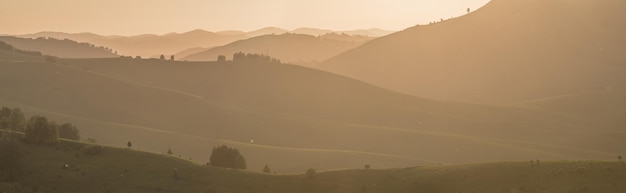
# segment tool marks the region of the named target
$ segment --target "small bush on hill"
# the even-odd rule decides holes
[[[214,148],[211,154],[210,159],[210,163],[212,166],[228,168],[241,169],[246,169],[246,162],[244,157],[240,154],[239,150],[235,149],[236,148],[231,148],[225,145],[223,145]]]
[[[83,154],[90,156],[92,156],[100,154],[103,152],[104,152],[105,148],[103,146],[99,145],[85,145],[82,150]]]

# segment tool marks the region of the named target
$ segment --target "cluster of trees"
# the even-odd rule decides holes
[[[37,40],[45,40],[60,41],[64,41],[73,43],[81,45],[85,45],[89,47],[99,49],[109,53],[117,54],[117,52],[110,48],[102,46],[96,46],[96,45],[84,42],[79,42],[69,39],[65,38],[63,39],[59,39],[51,37],[38,37]]]
[[[233,61],[237,62],[246,61],[261,62],[265,62],[280,63],[281,61],[279,60],[266,55],[260,54],[252,54],[250,53],[246,54],[242,52],[238,52],[233,54]],[[218,57],[218,61],[225,61],[225,57],[221,55],[219,56]]]
[[[32,56],[42,56],[42,54],[41,52],[33,51],[26,51],[18,49],[9,44],[6,43],[2,41],[0,41],[0,50],[3,50],[18,54],[20,54]]]
[[[246,161],[244,157],[240,153],[237,149],[229,147],[225,145],[222,145],[217,147],[213,148],[210,158],[209,165],[219,167],[239,169],[246,169]]]
[[[55,142],[59,138],[74,140],[80,140],[80,133],[76,126],[70,123],[66,123],[59,125],[53,121],[49,121],[45,116],[32,116],[27,121],[22,111],[18,108],[11,109],[7,107],[2,107],[0,110],[0,129],[20,132],[24,132],[24,140],[28,142],[37,143],[48,143]]]
[[[0,129],[18,131],[23,132],[25,127],[26,123],[25,117],[21,110],[18,108],[11,109],[7,107],[2,107],[0,110]]]

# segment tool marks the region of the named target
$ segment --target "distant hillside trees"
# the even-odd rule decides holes
[[[229,147],[225,145],[224,145],[213,148],[210,158],[210,165],[212,166],[228,168],[241,169],[246,169],[246,162],[244,157],[240,153],[237,149]]]
[[[58,128],[55,122],[49,121],[46,117],[40,116],[32,116],[28,121],[26,125],[25,131],[25,135],[24,140],[28,142],[35,143],[52,143],[57,141],[58,137]]]
[[[222,55],[219,55],[217,59],[218,62],[222,62],[226,61],[226,56]]]
[[[76,127],[76,126],[70,123],[65,123],[58,127],[59,138],[74,140],[80,140],[80,135],[79,131]]]
[[[261,54],[252,54],[250,53],[246,54],[242,52],[238,52],[233,54],[233,61],[238,62],[265,62],[280,63],[280,60],[273,58],[272,58],[269,56]],[[219,56],[218,59],[219,61]]]
[[[160,56],[160,60],[165,60],[165,57],[162,53]]]
[[[19,108],[17,108],[11,109],[7,107],[3,107],[0,111],[0,129],[4,129],[18,131],[24,131],[24,128],[26,124],[26,120],[24,116],[24,115]]]
[[[41,52],[33,51],[26,51],[18,49],[9,44],[6,43],[2,41],[0,41],[0,50],[3,50],[18,54],[20,54],[32,56],[42,56],[42,54]]]
[[[173,55],[171,55],[170,58],[171,61],[174,61],[175,60],[175,56]]]

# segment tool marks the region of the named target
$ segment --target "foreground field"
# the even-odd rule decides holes
[[[620,193],[626,191],[626,164],[621,161],[538,161],[499,162],[462,165],[412,167],[393,169],[359,169],[339,170],[319,172],[310,178],[303,174],[267,174],[255,171],[232,170],[212,167],[171,156],[123,148],[106,147],[102,153],[95,155],[86,155],[83,150],[86,144],[61,140],[58,144],[45,146],[20,143],[21,174],[16,183],[0,183],[0,192],[13,192],[17,189],[21,192],[218,192],[380,192],[427,192],[431,193],[444,192],[561,192],[589,192]]]

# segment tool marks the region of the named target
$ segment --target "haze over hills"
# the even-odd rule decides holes
[[[18,49],[29,51],[34,51],[41,52],[42,54],[65,58],[107,58],[118,57],[111,48],[101,47],[103,46],[98,47],[95,45],[87,43],[80,43],[72,40],[64,39],[42,38],[33,39],[27,38],[21,38],[6,36],[0,36],[0,41],[7,43]]]
[[[0,63],[0,85],[5,92],[0,93],[1,106],[21,107],[28,115],[44,115],[60,122],[72,122],[79,126],[84,137],[96,137],[101,143],[119,146],[131,140],[136,148],[159,152],[170,147],[180,154],[201,161],[206,160],[212,147],[225,143],[240,149],[248,161],[249,168],[262,168],[263,164],[271,164],[276,171],[283,172],[301,171],[313,166],[319,169],[350,168],[371,164],[381,168],[406,166],[505,160],[550,159],[612,159],[625,151],[623,128],[615,124],[594,124],[595,116],[584,119],[535,108],[494,107],[433,101],[395,93],[354,80],[325,72],[292,65],[260,62],[180,62],[116,58],[112,59],[63,59],[55,63],[17,61]]]
[[[372,39],[371,37],[340,34],[328,34],[315,37],[315,36],[299,34],[286,34],[277,35],[266,35],[238,41],[222,46],[216,47],[190,55],[180,60],[199,61],[215,61],[219,55],[224,55],[230,60],[233,54],[239,52],[263,54],[267,54],[284,62],[298,64],[313,67],[318,62],[329,58],[347,50],[354,48]]]
[[[626,21],[621,18],[626,17],[626,2],[613,0],[584,0],[578,1],[556,0],[494,0],[482,8],[465,16],[425,26],[417,26],[368,42],[362,46],[325,61],[323,69],[367,82],[382,87],[416,96],[434,99],[489,104],[509,104],[549,97],[589,91],[610,89],[621,90],[626,89],[626,54],[626,36]]]
[[[136,56],[149,57],[162,54],[170,55],[190,48],[201,47],[205,48],[225,45],[232,42],[258,36],[272,34],[281,34],[291,31],[273,27],[269,27],[249,32],[237,31],[228,31],[212,32],[199,29],[183,33],[171,33],[163,35],[147,34],[132,36],[121,36],[117,35],[111,36],[104,36],[91,33],[78,33],[48,32],[42,32],[31,34],[19,35],[18,37],[30,38],[45,37],[51,37],[59,39],[69,39],[81,42],[86,42],[111,48],[120,54],[130,56]],[[339,31],[335,33],[345,33],[351,35],[359,35],[376,37],[391,33],[392,32],[378,29],[369,29],[366,30]],[[322,32],[323,34],[335,32],[334,31],[311,28],[307,28],[307,30],[299,30],[300,32],[318,36]]]

